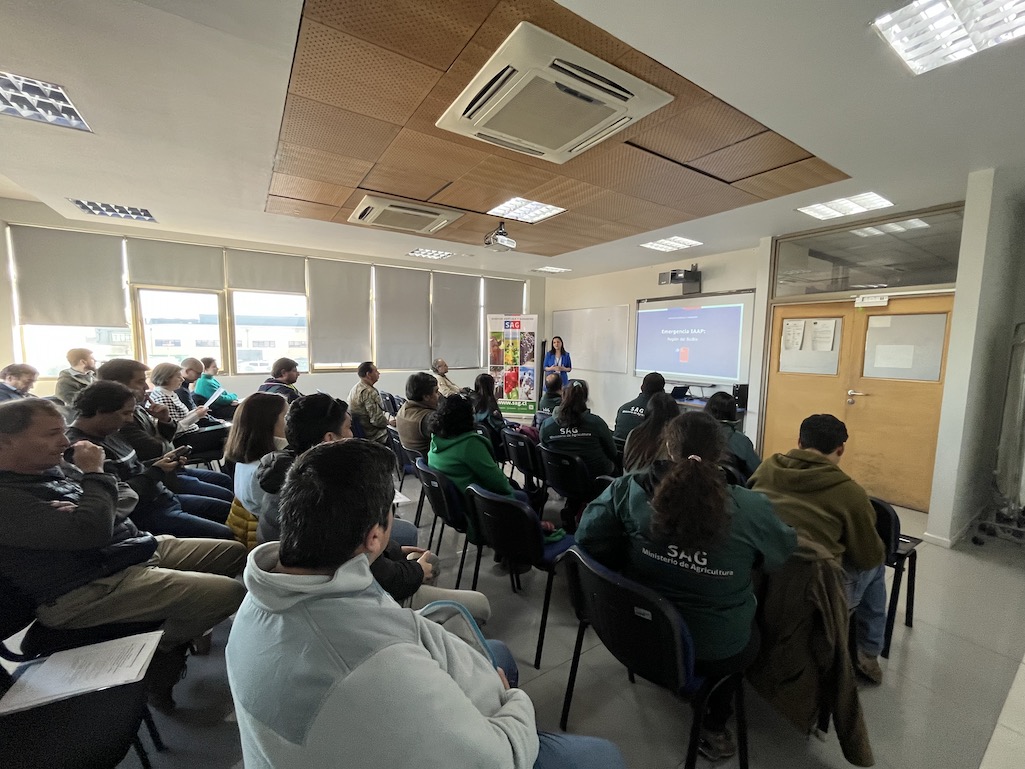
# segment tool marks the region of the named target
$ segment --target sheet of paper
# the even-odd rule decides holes
[[[890,368],[909,369],[913,367],[915,345],[877,345],[875,349],[874,367],[879,368]]]
[[[411,503],[411,499],[403,494],[397,490],[394,490],[393,505],[401,506],[402,505]]]
[[[812,350],[828,352],[833,350],[836,319],[821,319],[811,321],[812,327]]]
[[[783,323],[783,350],[800,350],[802,346],[805,332],[806,322],[804,319],[785,319]]]
[[[218,387],[211,395],[206,402],[206,405],[211,405],[215,403],[220,396],[226,392],[225,387]]]
[[[891,316],[870,316],[868,320],[868,324],[870,328],[886,328],[891,326]]]
[[[0,701],[0,714],[14,712],[65,699],[84,693],[142,680],[164,631],[154,631],[58,652],[40,661],[23,664],[15,672],[16,679],[11,688]]]

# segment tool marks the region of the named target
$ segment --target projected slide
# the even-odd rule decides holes
[[[657,371],[669,378],[677,378],[683,381],[724,380],[739,382],[742,332],[744,319],[744,305],[739,303],[700,307],[675,307],[648,310],[640,309],[637,314],[636,368],[638,372]]]

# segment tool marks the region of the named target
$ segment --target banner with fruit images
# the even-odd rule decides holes
[[[501,412],[511,414],[532,414],[536,411],[537,394],[536,357],[537,315],[496,315],[487,315],[488,341],[488,371],[495,380],[496,394]]]

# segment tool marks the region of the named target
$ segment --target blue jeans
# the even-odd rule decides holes
[[[393,518],[393,522],[391,536],[391,540],[400,546],[417,546],[419,529],[411,522],[403,519]]]
[[[178,486],[181,493],[209,497],[226,501],[230,503],[234,496],[232,479],[227,475],[213,471],[189,468],[178,473]]]
[[[181,507],[186,513],[196,516],[221,524],[225,523],[228,517],[230,509],[230,502],[211,497],[189,494],[180,494],[176,496]]]
[[[130,517],[139,529],[155,534],[168,534],[182,538],[234,539],[234,535],[226,525],[193,515],[184,511],[176,498],[172,495],[166,493],[149,502],[139,502]]]
[[[849,609],[853,612],[856,625],[857,648],[869,656],[875,657],[881,653],[884,643],[887,602],[885,582],[885,565],[880,566],[862,572],[846,568],[844,570],[846,592]]]

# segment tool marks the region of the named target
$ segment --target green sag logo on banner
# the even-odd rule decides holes
[[[488,370],[497,384],[495,394],[502,412],[506,414],[533,414],[536,409],[538,376],[536,348],[537,336],[537,315],[487,315],[488,335]]]

